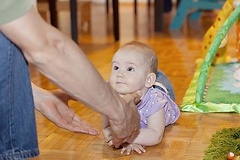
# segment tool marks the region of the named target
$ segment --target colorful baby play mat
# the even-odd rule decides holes
[[[200,72],[200,67],[198,67],[193,78],[189,87],[185,95],[183,100],[183,104],[181,106],[181,110],[183,111],[196,112],[233,112],[240,113],[240,88],[236,86],[240,83],[240,82],[234,79],[233,76],[234,72],[236,68],[240,67],[240,63],[229,63],[227,64],[221,64],[213,66],[211,66],[211,70],[209,74],[207,82],[204,89],[202,102],[198,103],[197,104],[195,95],[196,97],[197,84]],[[200,63],[199,66],[201,65]]]
[[[207,51],[204,59],[198,60],[197,68],[195,72],[194,76],[186,93],[183,99],[183,103],[180,107],[181,111],[209,113],[210,112],[233,112],[240,113],[240,79],[235,77],[240,75],[240,62],[229,63],[213,64],[214,59],[222,42],[223,41],[232,25],[239,21],[240,13],[240,7],[235,8],[237,9],[233,9],[220,28],[217,32],[209,47]],[[238,40],[239,45],[240,44],[240,40]]]

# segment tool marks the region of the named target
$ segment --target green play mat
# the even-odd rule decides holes
[[[240,16],[240,6],[235,9],[232,12],[224,23],[219,30],[210,47],[206,55],[205,59],[198,60],[196,71],[183,99],[183,103],[180,106],[181,111],[196,112],[208,113],[209,112],[233,112],[240,113],[240,88],[234,87],[233,84],[238,83],[233,77],[234,69],[236,69],[240,64],[236,62],[227,64],[215,65],[212,64],[213,60],[218,49],[222,41],[227,34],[229,30],[235,22],[239,20]]]

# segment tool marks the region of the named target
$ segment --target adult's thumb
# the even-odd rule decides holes
[[[133,101],[136,105],[137,104],[141,101],[141,93],[139,92],[134,92],[136,93],[132,93]]]

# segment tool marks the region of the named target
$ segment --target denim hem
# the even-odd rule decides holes
[[[0,160],[22,160],[35,157],[39,155],[39,149],[34,149],[36,150],[23,151],[19,151],[17,152],[4,154],[0,155]]]

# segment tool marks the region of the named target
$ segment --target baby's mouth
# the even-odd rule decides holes
[[[116,82],[116,84],[125,84],[125,82]]]

